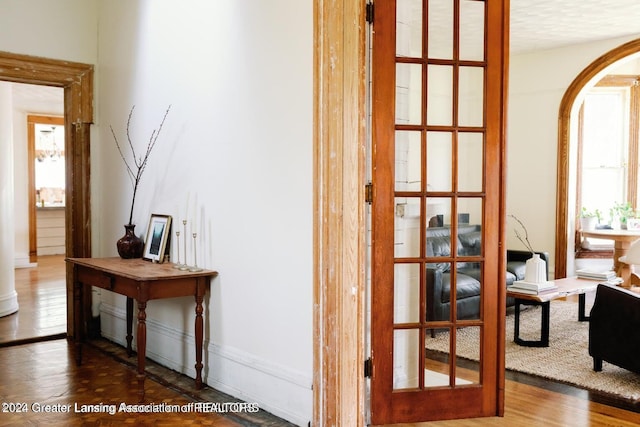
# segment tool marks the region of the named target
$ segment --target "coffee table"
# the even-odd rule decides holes
[[[579,296],[578,316],[578,321],[586,321],[590,318],[585,314],[585,296],[587,292],[595,291],[600,281],[585,279],[574,277],[559,279],[553,281],[558,288],[555,292],[533,295],[535,294],[527,294],[507,289],[507,297],[513,297],[515,301],[514,336],[514,342],[519,345],[530,347],[549,347],[550,302],[553,300],[576,294]],[[540,340],[525,340],[520,337],[520,305],[537,306],[542,306],[541,319],[541,329]]]

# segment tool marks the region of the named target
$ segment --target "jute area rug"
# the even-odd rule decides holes
[[[596,390],[634,400],[640,399],[640,375],[603,361],[603,369],[600,373],[593,371],[593,360],[588,353],[588,322],[578,322],[578,303],[559,300],[551,302],[550,317],[550,346],[545,348],[522,347],[513,342],[514,317],[512,309],[508,311],[506,322],[506,369],[521,372],[566,383],[590,390]],[[458,330],[457,352],[460,357],[472,360],[478,360],[478,328],[463,328]],[[526,339],[538,339],[540,335],[540,307],[529,307],[521,312],[520,329],[520,337]],[[438,351],[448,351],[448,332],[439,332],[434,339],[428,340],[428,348]],[[586,314],[591,310],[588,305]]]

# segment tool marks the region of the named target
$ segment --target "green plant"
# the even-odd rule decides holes
[[[599,224],[602,220],[602,215],[600,210],[596,209],[593,211],[590,210],[583,206],[580,215],[583,218],[597,217]]]
[[[621,224],[626,224],[627,218],[635,217],[636,214],[630,203],[626,202],[627,203],[620,203],[616,202],[610,210],[612,220],[617,217]]]

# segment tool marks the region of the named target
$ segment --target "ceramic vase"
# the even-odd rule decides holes
[[[541,259],[539,254],[533,254],[532,258],[528,259],[525,264],[525,281],[532,283],[541,283],[546,281],[546,262],[542,259]]]
[[[136,236],[134,230],[136,225],[132,224],[125,224],[125,235],[116,242],[117,250],[121,258],[125,259],[142,258],[144,247],[144,242],[140,237]]]

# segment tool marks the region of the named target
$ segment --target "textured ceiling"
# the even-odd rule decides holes
[[[635,34],[640,35],[640,0],[511,0],[511,53],[519,53],[532,50],[545,49]]]

